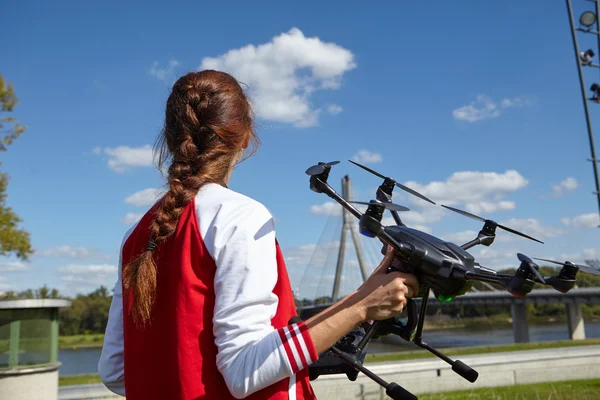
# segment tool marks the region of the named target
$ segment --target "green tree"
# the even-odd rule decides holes
[[[0,255],[6,256],[13,253],[19,258],[26,261],[33,252],[31,245],[29,233],[23,229],[19,227],[22,221],[18,216],[6,203],[8,180],[8,175],[0,171]],[[11,113],[18,101],[12,84],[7,84],[0,73],[0,151],[6,151],[9,145],[23,133],[26,127],[22,125],[12,116],[6,116],[7,113]]]

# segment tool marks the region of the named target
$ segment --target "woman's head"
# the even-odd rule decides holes
[[[151,229],[148,248],[133,261],[123,269],[123,280],[125,288],[132,288],[134,295],[132,312],[134,319],[142,324],[148,321],[155,295],[156,281],[156,271],[152,251],[169,237],[175,230],[183,208],[195,197],[202,185],[209,183],[226,184],[232,168],[240,159],[244,151],[252,144],[259,144],[253,126],[253,114],[249,101],[237,80],[223,72],[207,70],[184,75],[174,85],[167,101],[164,127],[157,143],[158,162],[160,170],[169,161],[168,176],[169,190],[159,203]]]

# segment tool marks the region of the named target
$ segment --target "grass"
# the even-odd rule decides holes
[[[418,396],[420,400],[570,400],[574,399],[579,400],[591,400],[600,399],[600,379],[592,379],[590,380],[582,380],[531,384],[469,390],[443,393],[427,394],[422,394]]]
[[[600,344],[600,339],[594,337],[593,339],[579,340],[574,341],[570,340],[547,342],[535,342],[488,346],[479,346],[459,348],[440,349],[443,353],[450,357],[455,356],[482,354],[500,352],[506,352],[526,350],[548,349],[551,348],[570,347],[594,345]],[[400,352],[367,354],[365,361],[370,363],[407,360],[429,358],[433,358],[436,356],[425,350],[418,350],[416,351],[406,351]]]
[[[76,374],[78,375],[59,376],[59,386],[81,385],[102,383],[98,374]]]
[[[58,344],[60,349],[70,349],[87,348],[102,347],[104,339],[104,334],[89,334],[85,335],[59,336],[59,342]]]
[[[581,400],[595,400],[600,399],[600,379],[592,379],[590,380],[584,380],[530,384],[477,389],[451,392],[418,395],[419,400],[570,400],[574,399]],[[101,383],[98,375],[91,374],[89,375],[76,375],[61,377],[59,379],[59,386]]]

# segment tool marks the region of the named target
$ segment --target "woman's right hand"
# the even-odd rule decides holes
[[[385,257],[380,264],[366,281],[361,285],[357,291],[361,299],[359,303],[364,309],[364,314],[365,320],[384,320],[395,316],[401,313],[407,304],[407,299],[416,295],[419,290],[419,285],[415,276],[410,274],[394,271],[388,273],[388,269],[395,257],[395,253],[392,247],[390,246]]]

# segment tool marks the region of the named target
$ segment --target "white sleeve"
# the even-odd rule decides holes
[[[100,357],[98,363],[98,372],[102,381],[107,388],[118,395],[125,396],[124,377],[124,348],[123,325],[122,281],[121,277],[122,265],[122,251],[123,245],[135,227],[135,224],[126,234],[122,242],[119,255],[118,272],[117,280],[113,290],[113,295],[109,311],[107,326],[105,332],[104,341]]]
[[[276,329],[270,323],[276,312],[278,298],[272,291],[278,279],[274,222],[270,214],[264,206],[255,203],[247,205],[222,206],[216,217],[216,222],[207,230],[205,239],[210,242],[216,264],[215,287],[215,307],[213,320],[215,341],[218,348],[217,365],[232,395],[237,398],[243,398],[274,383],[291,376],[318,359],[313,343],[303,322]]]

